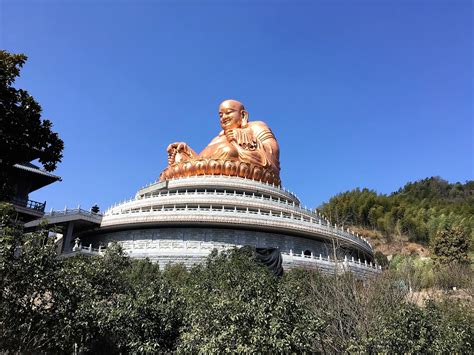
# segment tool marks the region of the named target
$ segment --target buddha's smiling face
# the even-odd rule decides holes
[[[246,118],[246,113],[243,106],[240,102],[232,100],[223,101],[219,107],[219,114],[221,126],[223,130],[228,130],[230,129],[241,128],[243,119]]]

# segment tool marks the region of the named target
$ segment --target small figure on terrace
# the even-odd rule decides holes
[[[276,184],[280,184],[279,175],[280,168],[279,159],[279,149],[278,144],[271,130],[265,123],[260,121],[248,122],[248,113],[242,103],[234,100],[226,100],[219,106],[219,114],[222,130],[199,155],[184,142],[171,143],[168,147],[168,159],[169,167],[160,175],[160,180],[183,176],[214,174],[219,174],[244,177]]]

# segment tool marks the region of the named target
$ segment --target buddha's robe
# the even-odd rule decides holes
[[[277,142],[271,130],[265,123],[259,121],[249,122],[245,128],[240,128],[234,129],[235,140],[229,142],[224,131],[220,132],[199,155],[199,158],[211,159],[236,160],[260,166],[264,168],[273,170],[277,175],[280,169],[279,162],[279,150]]]

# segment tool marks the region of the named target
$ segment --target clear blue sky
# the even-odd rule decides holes
[[[233,98],[244,102],[252,119],[267,121],[280,143],[283,185],[297,194],[307,206],[317,206],[334,194],[358,187],[368,187],[384,193],[392,192],[407,182],[438,175],[452,182],[473,179],[473,10],[471,1],[444,0],[310,1],[97,1],[72,0],[42,1],[0,0],[0,48],[29,55],[29,59],[16,86],[28,90],[42,105],[45,118],[51,119],[65,144],[64,157],[56,172],[64,180],[32,194],[31,199],[48,202],[47,209],[81,205],[87,209],[96,202],[103,209],[118,201],[131,197],[142,186],[155,180],[166,165],[166,146],[173,141],[186,141],[198,152],[219,132],[217,108],[222,99]]]

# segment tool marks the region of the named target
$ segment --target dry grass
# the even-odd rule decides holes
[[[405,236],[388,237],[384,235],[380,231],[367,229],[360,227],[351,227],[352,230],[365,238],[369,239],[375,250],[383,253],[389,258],[395,254],[399,254],[424,257],[430,257],[430,251],[424,246],[417,243],[409,242],[407,237]]]
[[[442,290],[438,288],[431,288],[418,291],[408,293],[406,299],[409,301],[414,303],[419,306],[424,306],[428,300],[440,301],[446,299],[456,301],[461,301],[464,303],[471,305],[474,310],[474,300],[473,293],[471,288],[459,289],[452,290],[448,291]]]

